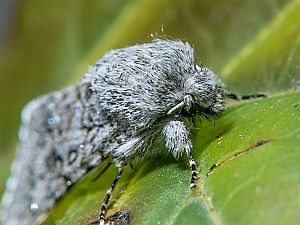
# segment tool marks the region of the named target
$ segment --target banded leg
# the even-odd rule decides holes
[[[189,164],[191,168],[192,177],[191,178],[190,184],[190,188],[192,188],[196,187],[196,183],[195,182],[197,178],[197,175],[196,164],[191,152],[191,149],[188,147],[186,147],[186,151],[187,155],[189,158]]]
[[[118,168],[118,172],[111,185],[111,186],[106,193],[105,197],[102,203],[99,216],[100,218],[100,225],[104,225],[105,221],[106,207],[110,199],[112,191],[113,191],[121,176],[123,171],[123,164],[120,164],[122,165]]]
[[[261,93],[257,93],[245,95],[238,95],[234,93],[229,93],[229,92],[225,94],[226,96],[226,97],[236,100],[242,100],[253,99],[258,98],[267,97],[266,95]]]

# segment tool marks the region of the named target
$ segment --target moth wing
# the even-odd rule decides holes
[[[87,96],[82,96],[88,93],[88,87],[80,86],[73,86],[36,99],[30,102],[24,109],[22,113],[22,124],[19,135],[20,143],[16,155],[16,159],[13,163],[12,168],[12,174],[8,182],[6,192],[3,199],[3,203],[2,218],[6,224],[31,224],[38,216],[52,208],[55,202],[67,189],[72,184],[76,182],[91,168],[101,163],[101,161],[105,156],[99,154],[91,154],[93,146],[90,143],[90,139],[94,138],[97,132],[88,127],[88,121],[84,121],[86,111],[85,108]]]

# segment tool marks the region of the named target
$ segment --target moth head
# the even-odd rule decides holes
[[[219,114],[223,109],[223,95],[221,86],[217,76],[213,74],[210,70],[195,65],[194,49],[189,44],[176,40],[166,40],[156,39],[152,43],[133,46],[108,52],[102,59],[97,62],[92,72],[91,90],[95,93],[96,101],[113,116],[115,121],[125,127],[129,126],[134,130],[144,129],[145,127],[149,127],[158,120],[168,114],[169,116],[180,115],[187,117],[191,117],[198,114],[208,117]]]
[[[168,115],[172,114],[177,113],[185,117],[191,117],[199,115],[206,117],[217,116],[224,110],[224,93],[221,82],[218,78],[213,72],[206,68],[201,68],[198,66],[196,66],[196,72],[185,81],[183,85],[183,96],[180,102],[168,111]]]

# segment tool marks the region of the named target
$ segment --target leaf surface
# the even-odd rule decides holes
[[[300,207],[300,166],[299,162],[300,156],[298,147],[300,143],[300,93],[294,93],[253,101],[232,106],[219,120],[215,121],[215,127],[213,121],[203,121],[195,128],[197,135],[194,139],[194,153],[201,171],[197,189],[191,191],[189,187],[190,173],[186,157],[179,161],[174,160],[170,157],[163,158],[159,157],[147,160],[136,170],[132,170],[128,167],[124,176],[114,195],[109,214],[121,210],[129,211],[132,219],[132,224],[182,224],[185,220],[190,224],[219,224],[297,224],[300,216],[296,209]],[[100,168],[81,182],[60,202],[44,224],[81,224],[97,218],[98,210],[105,192],[116,171],[113,167],[107,171],[95,182],[90,181],[104,168]]]

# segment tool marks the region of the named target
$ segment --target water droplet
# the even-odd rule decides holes
[[[291,114],[291,116],[295,116],[295,114]]]
[[[222,137],[219,137],[218,140],[217,145],[218,143],[218,145],[222,143],[221,139],[222,141]]]
[[[11,177],[7,180],[6,184],[6,188],[9,189],[15,189],[17,185],[17,183],[16,179],[15,179]]]
[[[50,110],[53,110],[55,107],[55,103],[51,102],[53,103],[49,103],[48,106],[49,111]]]
[[[33,213],[36,213],[38,211],[39,207],[37,203],[36,202],[32,202],[34,203],[31,203],[30,207],[30,211]]]
[[[239,137],[242,138],[243,138],[242,134],[239,134]]]
[[[54,119],[55,118],[52,117],[48,118],[48,123],[49,125],[53,125],[54,123]]]
[[[210,196],[208,196],[207,199],[208,201],[212,201],[212,197]]]
[[[79,151],[81,152],[85,152],[85,148],[84,150],[85,145],[81,144],[79,146]]]
[[[58,122],[62,119],[58,116],[56,116],[54,117],[56,122]]]
[[[58,116],[52,116],[48,118],[48,124],[51,125],[57,124],[60,120],[60,117]]]
[[[55,199],[57,199],[61,197],[61,192],[60,191],[56,191],[55,194]]]
[[[72,182],[70,180],[66,182],[67,186],[71,186],[72,184]]]

